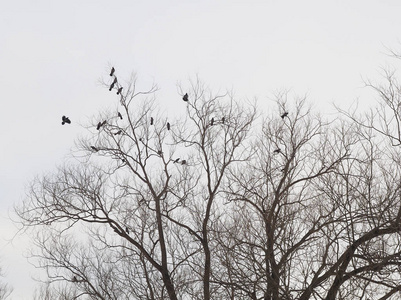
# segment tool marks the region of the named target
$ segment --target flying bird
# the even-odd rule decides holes
[[[276,154],[277,154],[281,153],[281,149],[279,148],[275,149],[273,152]]]
[[[188,94],[187,93],[183,96],[183,100],[186,102],[188,102]]]
[[[213,126],[214,124],[214,119],[213,116],[210,122],[210,125]]]
[[[171,127],[169,122],[167,122],[167,130],[170,130],[170,126]]]
[[[120,112],[118,112],[118,116],[122,121],[123,118]]]
[[[150,125],[153,125],[154,124],[154,120],[152,116],[150,119]]]
[[[115,71],[115,69],[113,66],[110,73],[110,76],[113,76]]]
[[[288,116],[288,112],[284,112],[281,116],[282,120],[283,119],[287,116]]]
[[[98,149],[94,146],[90,146],[91,148],[94,152],[98,152],[100,150]]]
[[[118,135],[122,133],[122,130],[120,130],[115,133],[114,134],[114,135]]]
[[[114,86],[117,82],[117,77],[115,77],[111,85],[110,86],[109,91],[111,91],[114,87]]]
[[[123,87],[119,87],[121,88],[118,88],[117,93],[117,95],[121,94]]]
[[[62,125],[64,125],[66,123],[71,124],[71,122],[69,118],[65,116],[62,116]]]

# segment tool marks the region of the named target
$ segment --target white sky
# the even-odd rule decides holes
[[[340,0],[324,1],[320,0],[220,1],[174,1],[32,0],[4,1],[0,2],[0,97],[1,101],[0,118],[1,137],[0,144],[0,264],[5,268],[7,279],[15,288],[12,299],[30,299],[35,284],[29,277],[37,273],[22,255],[26,250],[26,238],[18,237],[10,244],[15,229],[8,219],[12,206],[24,197],[24,188],[35,175],[50,171],[62,160],[72,146],[74,139],[82,130],[77,123],[109,106],[114,107],[116,98],[98,83],[100,78],[108,76],[109,68],[113,65],[120,80],[135,71],[146,88],[153,80],[161,88],[160,99],[171,113],[182,104],[177,93],[177,82],[185,83],[197,75],[215,89],[233,88],[238,96],[250,99],[256,97],[262,105],[268,106],[273,92],[288,87],[297,94],[306,94],[322,110],[333,102],[344,106],[358,98],[363,102],[372,102],[374,95],[363,87],[362,78],[378,78],[379,68],[392,62],[385,54],[385,46],[400,51],[401,0]],[[61,117],[65,113],[74,123],[69,126],[61,126]]]

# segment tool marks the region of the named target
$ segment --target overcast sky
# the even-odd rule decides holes
[[[47,0],[20,0],[15,1],[0,1],[0,97],[2,106],[0,110],[0,261],[6,272],[6,278],[15,288],[12,299],[30,299],[35,284],[30,277],[38,272],[30,267],[23,255],[27,250],[27,239],[20,236],[9,242],[16,230],[9,219],[13,205],[23,200],[26,187],[35,175],[51,171],[62,162],[82,128],[78,125],[100,110],[115,106],[117,97],[99,84],[99,78],[107,78],[110,67],[115,66],[118,77],[128,79],[132,71],[136,73],[145,88],[154,81],[160,88],[160,99],[171,112],[182,103],[177,92],[177,83],[184,83],[197,75],[215,89],[233,89],[239,97],[250,99],[257,97],[260,104],[269,107],[273,93],[283,88],[291,89],[295,94],[308,94],[308,98],[323,110],[334,102],[340,105],[347,105],[359,97],[360,102],[372,103],[375,94],[363,87],[363,78],[377,79],[381,67],[392,64],[392,60],[385,55],[387,47],[401,52],[401,0],[340,0],[324,1],[320,0],[220,1],[135,1],[71,0],[67,1]],[[61,115],[68,115],[73,123],[69,126],[61,126]]]

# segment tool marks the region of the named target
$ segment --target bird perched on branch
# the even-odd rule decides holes
[[[66,123],[71,124],[71,122],[69,118],[65,116],[62,116],[62,125],[64,125]]]
[[[182,165],[186,165],[186,160],[182,160],[181,163]]]
[[[210,122],[210,126],[213,126],[214,124],[214,119],[213,116]]]
[[[115,71],[115,69],[113,66],[110,73],[110,76],[113,76]]]
[[[114,86],[117,82],[117,77],[115,77],[111,85],[110,86],[109,91],[111,91],[114,87]]]
[[[123,118],[120,112],[118,112],[118,116],[122,121]]]
[[[176,158],[178,159],[175,159],[173,163],[178,163],[180,159],[181,158]]]
[[[183,96],[183,100],[186,102],[188,102],[189,98],[188,100],[188,94],[187,93]]]
[[[108,122],[105,120],[103,122],[99,122],[97,125],[97,130],[98,130]]]
[[[281,149],[279,148],[275,149],[273,152],[276,154],[277,154],[281,153]]]
[[[282,120],[283,119],[287,116],[288,116],[288,112],[284,112],[281,116]]]
[[[223,125],[225,122],[225,117],[222,117],[221,121]]]
[[[167,130],[170,130],[171,127],[169,122],[167,122]]]
[[[118,135],[122,133],[122,130],[118,130],[115,134],[114,132],[114,135]]]
[[[150,119],[150,125],[153,125],[154,124],[154,120],[152,116]]]
[[[119,87],[121,88],[118,88],[117,93],[117,95],[121,94],[123,87]]]
[[[98,152],[100,150],[94,146],[90,146],[91,148],[94,152]]]

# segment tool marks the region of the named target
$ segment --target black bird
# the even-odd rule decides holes
[[[101,126],[104,126],[107,122],[107,120],[104,120],[101,124]]]
[[[214,124],[214,119],[213,116],[210,122],[210,125],[213,126]]]
[[[187,164],[186,163],[186,160],[182,160],[181,163],[183,165]]]
[[[167,122],[167,130],[170,130],[170,124],[171,123]]]
[[[173,163],[178,163],[180,159],[181,158],[176,158],[178,159],[175,159]]]
[[[221,121],[223,125],[225,122],[225,117],[222,117]]]
[[[113,76],[115,71],[115,69],[113,66],[110,73],[110,76]]]
[[[126,233],[129,234],[129,229],[130,228],[126,227]]]
[[[150,125],[153,125],[154,121],[153,117],[151,117],[150,120]]]
[[[114,134],[114,135],[118,135],[122,133],[122,130],[120,130],[115,133]]]
[[[188,102],[188,94],[187,93],[183,96],[183,100],[186,102]]]
[[[66,123],[71,124],[71,122],[69,118],[65,116],[62,116],[62,125],[64,125]]]
[[[160,149],[159,151],[158,149],[157,154],[161,156],[163,153]]]
[[[123,118],[120,112],[118,112],[118,116],[122,121]]]
[[[117,77],[115,77],[111,85],[110,86],[109,91],[111,91],[114,87],[114,86],[117,82]]]
[[[278,154],[281,153],[281,149],[279,148],[278,148],[272,152],[276,153],[274,154]]]
[[[76,282],[75,283],[79,281],[77,279],[75,275],[74,277],[73,275],[72,282]]]
[[[121,88],[118,88],[117,93],[118,96],[122,91],[123,87],[119,87]]]
[[[97,128],[95,129],[99,130],[102,125],[102,122],[100,122],[97,124]]]
[[[284,112],[281,116],[282,120],[283,119],[287,116],[288,116],[288,112]]]
[[[98,152],[100,150],[98,149],[94,146],[90,146],[91,148],[94,152]]]

